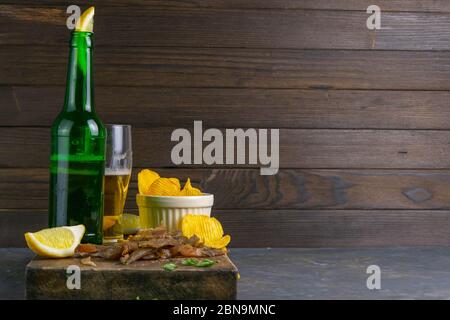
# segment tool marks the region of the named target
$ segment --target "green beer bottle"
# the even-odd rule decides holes
[[[94,103],[93,60],[93,33],[89,31],[81,31],[77,28],[71,35],[65,101],[63,109],[52,124],[51,131],[50,185],[49,204],[49,227],[66,226],[82,224],[87,228],[82,242],[101,244],[103,237],[102,233],[105,154],[105,144],[106,132],[104,126],[95,112]],[[90,8],[91,12],[91,21],[93,18],[93,8]],[[80,17],[81,21],[87,12]]]

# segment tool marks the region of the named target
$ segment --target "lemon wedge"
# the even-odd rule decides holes
[[[127,235],[134,234],[138,232],[140,228],[140,217],[137,215],[124,213],[122,216],[122,222],[123,234]]]
[[[33,233],[25,233],[25,238],[28,246],[32,251],[41,256],[53,258],[60,258],[73,256],[76,248],[80,243],[85,231],[85,225],[76,225],[78,226],[64,227],[59,227],[46,229]]]
[[[75,31],[88,32],[93,32],[94,19],[95,11],[95,7],[91,7],[84,11],[83,13],[78,20],[76,26]]]

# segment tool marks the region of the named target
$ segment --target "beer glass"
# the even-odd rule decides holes
[[[106,126],[107,134],[105,175],[103,233],[104,243],[114,242],[123,239],[122,221],[122,217],[131,176],[132,162],[131,126],[112,124]]]

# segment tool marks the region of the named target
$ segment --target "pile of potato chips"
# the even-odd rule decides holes
[[[195,234],[204,245],[211,248],[222,249],[226,250],[226,246],[230,243],[231,238],[229,235],[225,235],[221,224],[217,219],[202,215],[187,214],[181,221],[181,231],[184,236],[189,238]],[[138,173],[138,185],[139,193],[143,195],[166,196],[198,196],[203,195],[201,190],[192,186],[189,177],[183,188],[181,188],[180,181],[176,178],[166,178],[162,177],[157,173],[148,169],[144,169]]]
[[[189,177],[182,190],[181,188],[180,181],[176,178],[166,178],[160,177],[158,173],[148,169],[144,169],[138,173],[138,185],[139,193],[143,195],[166,196],[199,196],[203,195],[200,189],[191,186]]]
[[[220,249],[224,248],[228,245],[232,238],[228,235],[224,236],[224,232],[221,223],[215,218],[211,218],[207,216],[201,215],[195,215],[189,214],[184,216],[181,224],[181,230],[184,236],[188,238],[194,235],[196,235],[204,245],[208,247]]]

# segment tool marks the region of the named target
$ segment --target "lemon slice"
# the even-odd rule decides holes
[[[76,26],[75,31],[88,32],[93,32],[94,19],[95,11],[95,7],[90,7],[84,12],[83,13],[78,20]]]
[[[127,235],[134,234],[138,232],[140,228],[140,219],[138,215],[124,213],[122,216],[122,222],[123,234]]]
[[[53,258],[60,258],[73,256],[76,248],[80,243],[85,231],[84,225],[76,225],[78,226],[50,228],[42,230],[38,232],[32,233],[29,232],[25,234],[25,237],[28,247],[37,254],[41,256]]]

